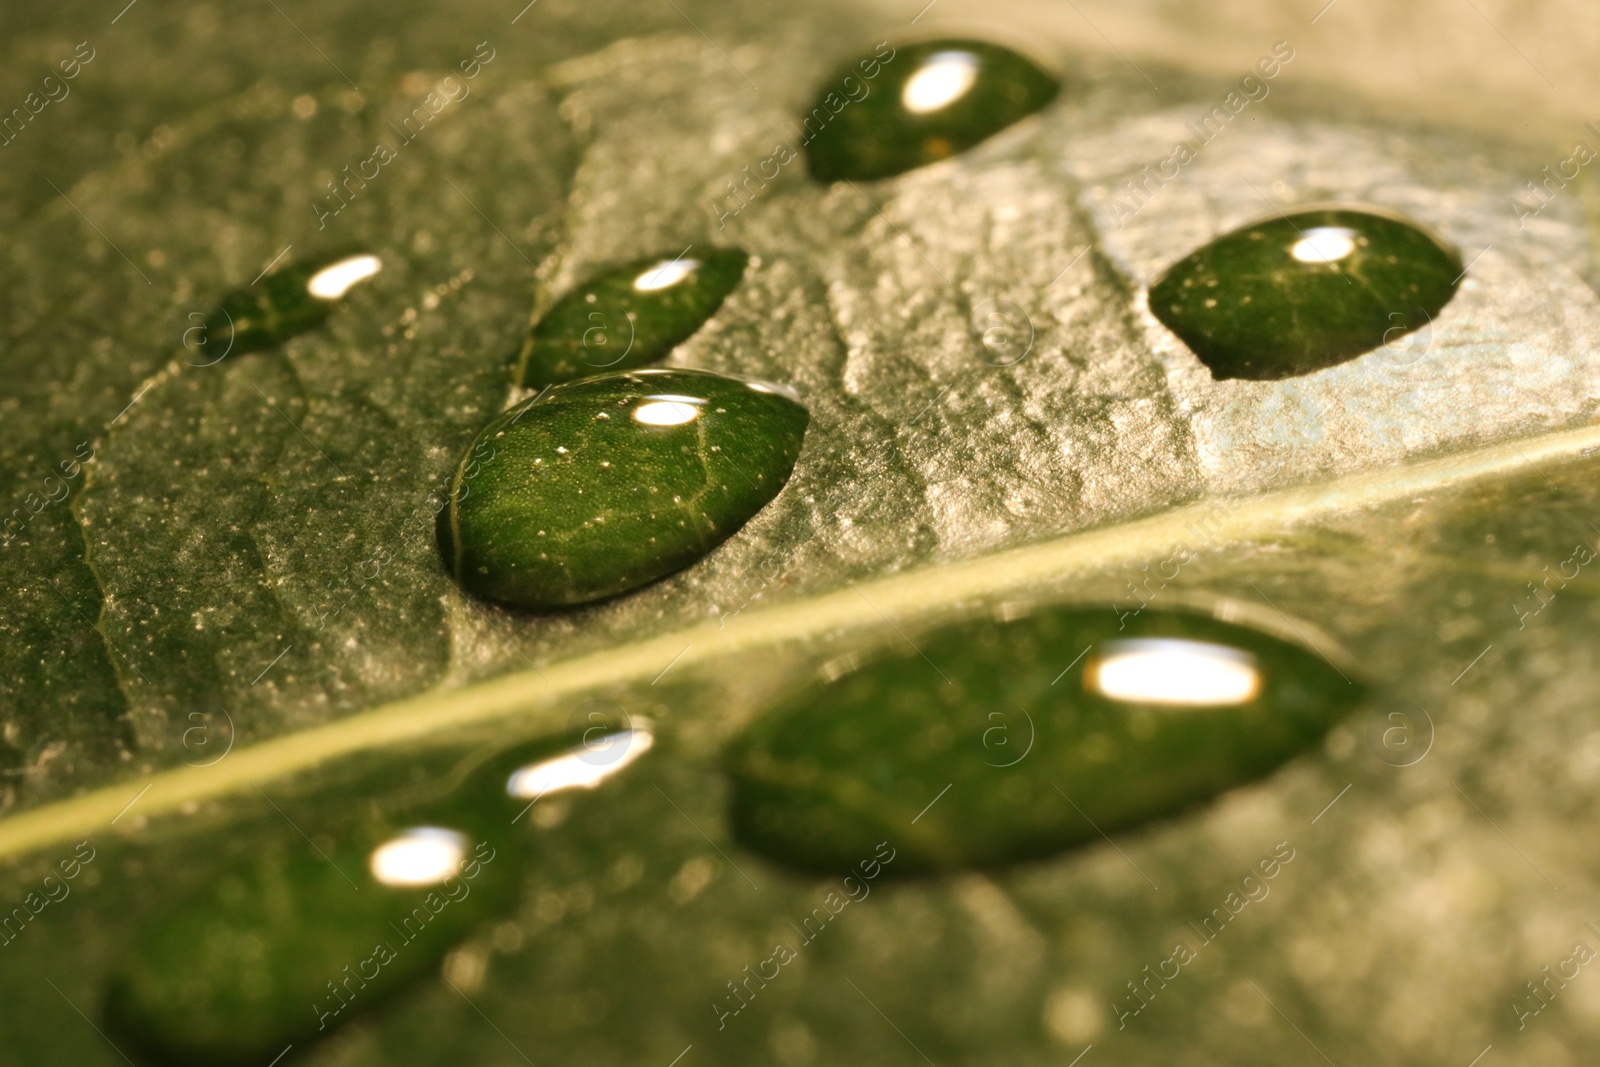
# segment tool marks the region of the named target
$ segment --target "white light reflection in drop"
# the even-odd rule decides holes
[[[698,260],[682,258],[658,264],[643,272],[633,281],[632,286],[636,291],[645,292],[661,290],[677,284],[690,275],[700,264]]]
[[[1161,704],[1200,707],[1236,705],[1250,701],[1259,693],[1261,677],[1253,656],[1233,647],[1190,640],[1165,638],[1108,642],[1086,675],[1086,685],[1109,698],[1132,703]]]
[[[1301,237],[1291,248],[1291,255],[1300,262],[1317,264],[1334,262],[1346,258],[1356,250],[1359,235],[1353,230],[1342,227],[1316,227],[1304,232]]]
[[[933,54],[907,81],[902,92],[902,103],[907,110],[915,114],[924,114],[945,107],[968,92],[975,82],[978,71],[978,58],[969,52],[948,51]]]
[[[700,398],[672,395],[648,396],[645,402],[633,411],[633,418],[642,424],[656,426],[676,426],[692,421],[700,415],[700,406],[706,402]]]
[[[377,847],[369,858],[369,868],[374,878],[381,884],[402,887],[417,887],[435,885],[458,873],[462,867],[468,842],[464,836],[454,831],[436,827],[416,827],[405,831]]]
[[[653,735],[647,730],[637,727],[609,734],[592,743],[588,741],[568,753],[521,768],[513,773],[506,784],[509,796],[524,799],[533,799],[570,789],[592,789],[648,752],[653,745]]]
[[[308,280],[307,289],[311,296],[324,300],[340,300],[352,286],[378,273],[383,265],[378,257],[373,255],[357,255],[338,261],[319,271]]]
[[[796,403],[801,403],[800,393],[792,386],[755,380],[747,380],[745,384],[751,390],[756,392],[782,396]]]

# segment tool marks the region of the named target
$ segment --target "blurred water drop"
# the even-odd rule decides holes
[[[811,176],[821,181],[866,180],[888,177],[962,153],[1051,102],[1061,89],[1057,80],[1029,59],[1001,45],[969,39],[942,39],[895,47],[882,43],[871,53],[835,71],[820,87],[811,110],[799,118]]]
[[[265,274],[250,285],[227,294],[200,327],[191,328],[184,336],[184,346],[195,358],[189,362],[206,366],[223,358],[265,350],[321,325],[353,289],[382,270],[382,260],[373,254],[330,256],[286,266]]]
[[[701,251],[691,248],[676,257],[657,257],[621,265],[594,276],[551,306],[531,328],[519,351],[513,378],[516,386],[533,388],[602,373],[628,370],[656,362],[692,335],[712,316],[743,277],[749,258],[742,250],[718,248]]]
[[[1268,774],[1316,742],[1365,697],[1365,690],[1316,650],[1266,631],[1198,613],[1145,609],[1135,615],[1102,608],[1055,607],[946,625],[872,658],[847,674],[813,684],[756,720],[728,752],[731,823],[739,840],[778,863],[818,871],[847,866],[887,839],[899,852],[895,874],[965,867],[996,867],[1036,858],[1174,813]]]

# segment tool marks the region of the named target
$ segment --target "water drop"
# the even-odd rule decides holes
[[[140,929],[108,978],[104,1022],[117,1043],[153,1062],[184,1064],[265,1064],[291,1044],[304,1048],[437,969],[445,954],[475,926],[510,909],[519,888],[522,860],[507,836],[512,807],[502,813],[474,829],[448,818],[415,825],[378,822],[329,828],[302,821],[316,844],[264,834],[254,843],[233,842],[238,859],[206,888],[174,901],[162,919]]]
[[[156,921],[137,929],[108,977],[103,1020],[116,1045],[152,1063],[252,1066],[273,1062],[292,1043],[298,1053],[437,970],[446,954],[475,928],[512,910],[527,872],[533,830],[523,817],[541,798],[569,790],[594,790],[651,751],[653,736],[647,724],[633,721],[618,713],[592,711],[555,736],[459,753],[430,765],[413,750],[388,754],[320,795],[272,811],[270,819],[289,818],[294,829],[280,822],[206,846],[220,870],[199,889],[173,898]],[[608,704],[588,701],[574,715]],[[343,818],[351,811],[367,811],[367,817]],[[320,811],[340,813],[319,822]]]
[[[1026,57],[997,44],[963,39],[942,39],[894,48],[884,43],[871,54],[838,70],[821,87],[812,109],[800,119],[811,175],[821,181],[877,179],[894,175],[961,153],[1048,104],[1059,93],[1059,82]]]
[[[640,260],[600,273],[556,302],[532,327],[519,352],[514,377],[517,386],[534,388],[602,373],[628,370],[655,362],[691,336],[715,312],[742,277],[749,258],[742,250],[728,249],[697,250],[692,247],[679,255]]]
[[[1333,207],[1308,209],[1269,219],[1221,236],[1173,265],[1149,288],[1149,310],[1191,348],[1216,378],[1281,379],[1337,365],[1428,326],[1453,296],[1463,268],[1458,254],[1443,241],[1404,219],[1366,210]]]
[[[438,535],[445,562],[466,590],[480,596],[519,607],[548,608],[578,604],[622,593],[691,565],[733,534],[783,488],[796,461],[810,416],[790,389],[701,371],[650,369],[588,378],[556,386],[509,410],[484,429],[464,455],[453,480],[450,505],[439,513]]]
[[[378,256],[363,253],[331,256],[285,266],[224,297],[217,310],[205,319],[202,342],[205,347],[192,349],[212,363],[228,355],[241,355],[267,349],[321,325],[352,289],[381,271],[382,263]]]
[[[758,720],[728,751],[731,820],[736,837],[770,859],[809,871],[846,868],[887,840],[897,850],[896,873],[996,867],[1045,856],[1177,812],[1268,774],[1309,747],[1365,697],[1365,690],[1316,650],[1259,629],[1188,611],[1117,613],[1105,608],[1055,608],[952,624],[913,638],[917,649],[880,653],[847,674],[819,681]]]

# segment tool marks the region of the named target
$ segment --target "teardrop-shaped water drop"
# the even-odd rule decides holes
[[[681,254],[641,260],[600,273],[552,305],[530,330],[518,355],[514,381],[517,386],[534,388],[607,372],[619,372],[654,363],[692,335],[719,307],[743,276],[749,257],[738,249],[712,249],[702,253],[690,248]]]
[[[321,325],[354,287],[378,273],[383,264],[378,256],[363,253],[332,256],[282,267],[225,296],[217,309],[206,318],[202,329],[185,336],[185,347],[208,363],[269,348]]]
[[[1266,220],[1223,235],[1174,264],[1149,288],[1149,310],[1190,347],[1216,378],[1281,379],[1337,365],[1418,330],[1430,330],[1432,321],[1453,296],[1463,270],[1458,253],[1437,237],[1406,220],[1366,210],[1333,207],[1304,210]]]
[[[593,377],[553,387],[502,414],[480,434],[462,458],[453,480],[449,505],[439,513],[438,536],[446,563],[465,589],[480,596],[520,607],[547,608],[578,604],[626,592],[692,564],[734,533],[778,493],[792,472],[809,419],[806,409],[788,388],[700,371],[652,369]]]
[[[1365,695],[1363,689],[1317,652],[1265,632],[1199,614],[1147,610],[1124,620],[1108,609],[1054,608],[1006,621],[968,621],[913,638],[917,649],[888,655],[797,695],[761,719],[729,751],[731,822],[740,841],[780,863],[809,870],[844,870],[887,840],[897,851],[895,873],[1003,865],[1044,856],[1173,813],[1268,773],[1314,744]]]
[[[1048,104],[1059,93],[1059,82],[1026,57],[1000,45],[968,39],[938,39],[894,48],[884,42],[871,54],[841,68],[820,86],[812,109],[799,119],[811,175],[820,181],[869,180],[895,175],[963,152]]]
[[[290,1044],[304,1047],[437,969],[447,951],[483,920],[508,911],[519,885],[521,859],[508,841],[510,802],[497,818],[473,829],[449,821],[356,826],[324,833],[309,825],[316,846],[298,838],[263,842],[205,890],[174,902],[164,919],[140,930],[109,978],[104,1012],[107,1026],[117,1039],[156,1063],[221,1065],[269,1063]]]
[[[650,752],[654,740],[648,725],[608,711],[585,715],[583,728],[474,754],[433,778],[413,753],[404,753],[373,763],[360,781],[295,807],[292,822],[310,836],[264,833],[222,844],[235,860],[203,890],[171,901],[163,918],[139,930],[108,978],[104,1022],[118,1045],[160,1064],[257,1065],[273,1062],[291,1044],[301,1051],[437,970],[445,954],[480,924],[511,911],[523,882],[531,830],[523,818],[537,802],[574,790],[595,790]],[[403,808],[403,812],[321,828],[306,815],[323,809],[344,810]]]

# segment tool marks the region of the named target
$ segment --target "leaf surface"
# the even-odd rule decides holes
[[[7,944],[0,1061],[121,1062],[84,1019],[127,932],[225,868],[257,836],[301,844],[267,796],[301,823],[459,766],[479,749],[564,731],[596,697],[655,723],[661,743],[612,789],[550,804],[533,828],[540,857],[515,916],[476,934],[432,981],[308,1054],[314,1063],[491,1061],[521,1050],[538,1062],[720,1062],[1065,1063],[1088,1045],[1110,1061],[1303,1062],[1308,1040],[1335,1062],[1465,1063],[1488,1043],[1549,1064],[1600,1035],[1577,988],[1521,1031],[1508,1003],[1580,938],[1599,867],[1572,850],[1600,800],[1592,573],[1530,590],[1596,538],[1600,310],[1577,190],[1521,231],[1505,200],[1544,159],[1484,135],[1398,128],[1390,117],[1285,91],[1251,107],[1172,181],[1131,201],[1127,185],[1229,91],[1227,79],[1077,52],[1060,102],[963,158],[880,183],[818,186],[794,164],[729,200],[841,58],[905,29],[900,15],[652,5],[593,11],[545,0],[529,11],[408,5],[375,37],[368,12],[134,8],[99,32],[97,59],[8,149],[3,311],[0,487],[26,520],[0,551],[11,595],[0,619],[1,902],[21,900],[78,840],[102,848],[74,892]],[[1044,598],[1136,608],[1140,587],[1157,607],[1230,598],[1258,625],[1340,644],[1378,691],[1378,738],[1397,709],[1431,716],[1426,757],[1395,768],[1363,716],[1276,776],[1181,818],[1020,869],[879,886],[722,1028],[711,1004],[834,887],[765,863],[728,839],[723,746],[798,678],[945,620]],[[460,596],[439,563],[430,504],[466,443],[510,398],[507,373],[530,316],[602,266],[699,243],[737,245],[756,256],[742,285],[668,363],[793,383],[813,415],[800,464],[779,499],[702,563],[630,596],[561,615],[510,614]],[[1176,257],[1277,207],[1326,199],[1382,203],[1443,232],[1474,266],[1426,336],[1285,382],[1216,381],[1144,308],[1143,288]],[[183,331],[274,260],[336,246],[375,251],[385,268],[327,322],[276,350],[214,363]],[[1195,930],[1282,841],[1295,858],[1212,942]],[[68,5],[4,47],[19,69],[49,66],[86,10]],[[1128,987],[1186,939],[1199,957],[1130,1017]],[[496,52],[456,100],[441,85],[482,40]],[[328,192],[384,141],[397,151],[375,178]],[[1181,544],[1197,558],[1158,588],[1143,583]],[[431,91],[447,101],[409,141],[401,124]]]

